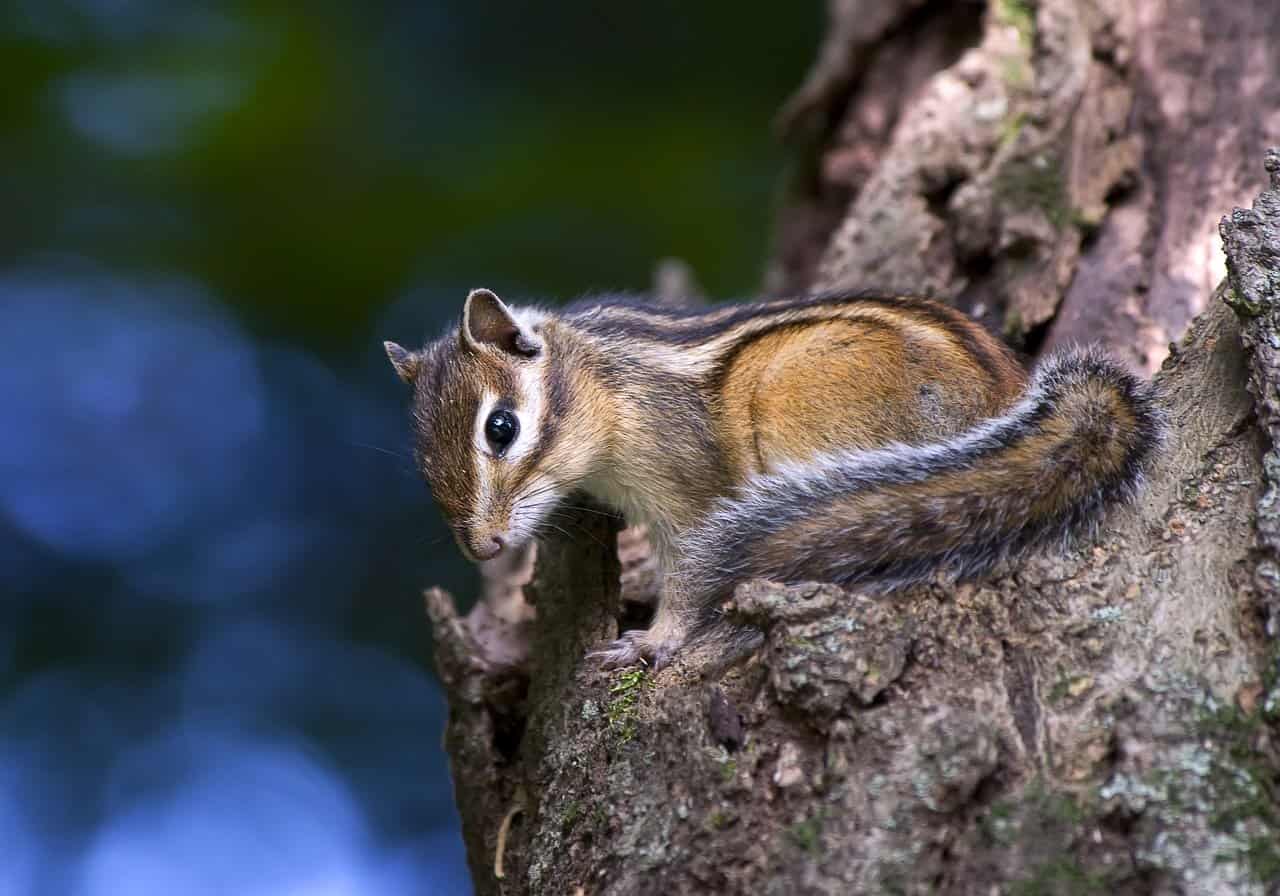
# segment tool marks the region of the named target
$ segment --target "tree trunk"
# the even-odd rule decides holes
[[[463,619],[443,592],[428,592],[439,670],[452,706],[446,739],[478,894],[857,893],[1280,893],[1280,497],[1280,165],[1280,153],[1266,157],[1272,188],[1221,222],[1231,279],[1225,284],[1210,224],[1264,184],[1263,147],[1280,141],[1280,18],[1269,0],[993,0],[991,6],[911,0],[833,0],[831,30],[813,73],[780,119],[803,146],[769,278],[774,290],[866,286],[942,295],[997,327],[1028,352],[1073,341],[1101,340],[1138,367],[1153,368],[1173,421],[1170,441],[1139,502],[1108,515],[1097,537],[1066,552],[1036,556],[981,583],[927,587],[876,598],[824,586],[742,585],[731,611],[766,632],[765,647],[725,672],[687,656],[661,672],[601,672],[582,655],[616,636],[623,612],[613,519],[585,513],[576,527],[583,538],[542,544],[531,585],[495,590]],[[641,580],[631,538],[623,558],[632,585]]]

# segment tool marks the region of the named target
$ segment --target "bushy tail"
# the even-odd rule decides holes
[[[1026,395],[1014,408],[945,443],[923,446],[897,445],[874,451],[838,453],[752,481],[736,496],[722,500],[703,524],[683,535],[681,555],[689,563],[682,571],[682,586],[711,622],[715,609],[738,582],[758,577],[789,583],[814,580],[887,591],[938,575],[958,578],[977,576],[1011,555],[1091,529],[1107,505],[1133,497],[1162,439],[1165,421],[1151,387],[1099,352],[1084,349],[1049,358],[1035,371]]]

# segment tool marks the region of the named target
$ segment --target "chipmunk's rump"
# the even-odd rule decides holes
[[[814,580],[885,591],[941,575],[958,579],[979,575],[1011,555],[1090,530],[1108,505],[1131,498],[1161,440],[1165,422],[1151,387],[1099,352],[1078,351],[1049,359],[1037,370],[1023,399],[1006,414],[981,424],[962,437],[932,446],[892,446],[872,451],[839,453],[747,482],[736,496],[721,500],[701,525],[687,532],[680,544],[683,587],[708,613],[738,583],[756,577],[787,583]]]

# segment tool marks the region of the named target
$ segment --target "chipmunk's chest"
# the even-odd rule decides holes
[[[649,487],[620,470],[609,470],[592,475],[581,483],[581,488],[593,499],[622,515],[629,525],[645,525],[671,528],[670,500],[664,500],[663,490]]]
[[[652,458],[647,462],[626,467],[609,469],[587,478],[580,485],[591,497],[621,514],[629,525],[643,524],[650,528],[651,537],[662,540],[699,521],[716,498],[729,496],[733,490],[718,476],[709,470],[700,476],[690,476],[690,471],[704,465],[693,459],[672,457]]]

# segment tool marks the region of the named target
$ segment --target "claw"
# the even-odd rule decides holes
[[[626,632],[606,648],[589,654],[587,658],[599,661],[604,669],[616,669],[636,665],[650,665],[655,671],[659,671],[670,664],[680,646],[678,642],[654,640],[652,630],[632,630]]]
[[[643,638],[646,632],[642,630],[633,630],[624,633],[621,637],[611,643],[607,648],[589,653],[587,659],[598,660],[604,669],[617,669],[644,663],[646,659]]]
[[[676,651],[676,646],[664,643],[658,645],[653,649],[650,661],[655,672],[660,671],[668,666],[674,658]]]

